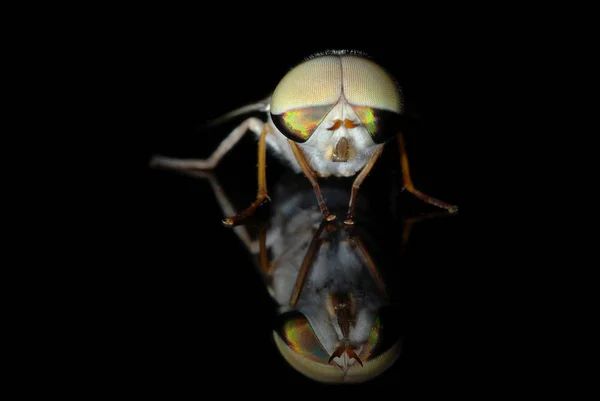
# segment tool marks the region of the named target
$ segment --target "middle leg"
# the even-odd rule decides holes
[[[226,218],[222,220],[224,225],[229,227],[233,227],[252,215],[258,207],[270,200],[268,196],[266,180],[266,136],[268,133],[268,125],[265,124],[259,137],[258,152],[258,188],[256,200],[251,205],[241,212],[234,216]]]

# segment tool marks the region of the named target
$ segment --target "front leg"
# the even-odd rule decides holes
[[[344,223],[350,225],[354,224],[355,207],[357,200],[358,190],[360,186],[375,164],[380,155],[383,150],[383,145],[379,145],[370,157],[367,163],[354,181],[352,186],[351,197],[350,199],[347,217]]]
[[[328,221],[335,220],[336,216],[330,213],[326,205],[322,196],[321,191],[314,173],[302,151],[296,143],[292,140],[288,140],[289,143],[293,151],[295,157],[301,169],[311,184],[315,193],[324,218]]]
[[[423,193],[414,187],[410,174],[408,160],[404,138],[402,133],[400,132],[397,136],[400,154],[403,177],[403,188],[419,199],[427,203],[446,210],[450,213],[455,213],[458,211],[458,207],[439,200]]]

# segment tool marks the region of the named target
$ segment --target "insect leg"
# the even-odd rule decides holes
[[[263,124],[262,131],[259,138],[258,151],[258,188],[256,200],[246,209],[236,215],[223,220],[223,224],[230,227],[240,223],[240,222],[253,214],[256,209],[264,203],[270,200],[267,193],[266,174],[266,136],[268,133],[268,125]]]
[[[200,170],[180,170],[181,173],[188,176],[206,180],[210,183],[211,187],[224,216],[229,216],[235,214],[235,208],[214,174],[211,170],[206,171]],[[253,255],[258,253],[260,248],[259,242],[255,240],[252,240],[249,232],[246,226],[241,225],[233,228],[234,233],[238,236],[248,251]]]
[[[448,212],[453,213],[458,212],[458,207],[439,200],[423,193],[414,187],[410,174],[405,142],[402,133],[398,133],[397,138],[398,141],[400,154],[403,177],[403,189],[405,189],[421,200],[432,205],[448,210]]]
[[[384,298],[388,299],[388,295],[386,289],[385,283],[374,261],[363,242],[359,236],[353,236],[349,238],[356,245],[358,249],[360,254],[367,265],[370,272],[376,284],[378,289]]]
[[[292,294],[290,298],[290,306],[293,310],[295,308],[305,283],[307,275],[322,244],[320,236],[328,222],[323,220],[319,227],[314,234],[310,244],[307,250],[298,274]]]
[[[244,121],[229,134],[219,145],[209,158],[205,159],[180,159],[167,157],[159,155],[154,155],[150,162],[150,167],[162,167],[174,169],[196,169],[205,170],[215,168],[222,158],[249,130],[257,134],[260,134],[265,124],[257,118],[251,117]]]
[[[417,216],[403,219],[402,229],[402,233],[400,239],[400,245],[398,248],[399,252],[397,253],[401,256],[403,256],[406,250],[409,239],[413,226],[417,223],[430,219],[441,217],[446,217],[451,215],[444,211],[437,211]]]
[[[256,103],[246,105],[239,108],[231,111],[219,117],[201,125],[196,129],[199,131],[205,130],[223,123],[241,115],[257,111],[267,111],[268,105],[269,107],[270,97]]]
[[[347,224],[354,224],[353,218],[354,220],[355,209],[357,198],[358,190],[360,186],[375,164],[381,153],[383,149],[383,145],[380,145],[373,153],[365,166],[353,182],[347,217],[344,223]]]
[[[324,218],[328,221],[334,220],[336,216],[330,213],[326,205],[322,196],[321,191],[314,173],[308,163],[302,151],[294,141],[288,140],[293,151],[295,157],[303,172],[310,182],[313,188],[315,193]]]

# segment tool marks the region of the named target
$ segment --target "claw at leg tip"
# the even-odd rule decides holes
[[[336,215],[333,214],[329,214],[326,218],[327,221],[334,221],[332,220],[336,219]]]
[[[222,222],[223,224],[228,227],[231,227],[235,224],[234,223],[233,219],[229,218],[226,218],[222,220]]]

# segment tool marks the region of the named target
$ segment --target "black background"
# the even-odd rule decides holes
[[[499,270],[478,256],[487,245],[486,232],[476,231],[475,222],[481,218],[483,193],[473,183],[473,166],[487,155],[480,142],[487,100],[480,96],[494,85],[485,75],[487,59],[473,55],[477,48],[452,35],[427,39],[418,34],[369,45],[357,41],[274,44],[251,35],[229,40],[208,40],[212,32],[203,30],[196,36],[181,37],[175,34],[131,35],[120,45],[115,63],[120,89],[114,112],[126,116],[128,124],[116,130],[127,164],[111,201],[117,204],[122,223],[111,242],[113,249],[123,252],[125,267],[116,269],[114,287],[117,311],[107,334],[116,346],[115,370],[106,377],[147,392],[184,390],[200,394],[212,388],[225,394],[238,387],[244,391],[267,392],[280,385],[307,391],[333,389],[308,380],[287,365],[274,346],[271,333],[275,309],[242,244],[234,234],[219,223],[222,215],[208,182],[173,173],[148,169],[150,155],[158,153],[176,157],[207,157],[226,132],[196,133],[196,126],[229,110],[266,97],[288,70],[313,53],[333,49],[356,49],[367,53],[395,76],[404,90],[408,109],[420,120],[418,134],[406,138],[414,183],[420,190],[461,207],[456,216],[423,223],[414,229],[406,262],[398,275],[406,334],[405,349],[397,363],[380,377],[359,386],[333,387],[334,395],[363,389],[392,390],[399,394],[468,393],[501,388],[514,379],[502,374],[499,385],[495,362],[501,353],[497,338],[504,329],[495,323],[500,319],[494,294],[501,279]],[[256,186],[256,143],[250,134],[222,162],[217,171],[242,205],[253,200]],[[386,157],[365,183],[365,190],[377,190],[377,175],[396,167],[394,150],[386,149]],[[275,159],[269,159],[269,186],[274,184],[282,167]],[[419,208],[407,197],[400,197],[410,210]]]

